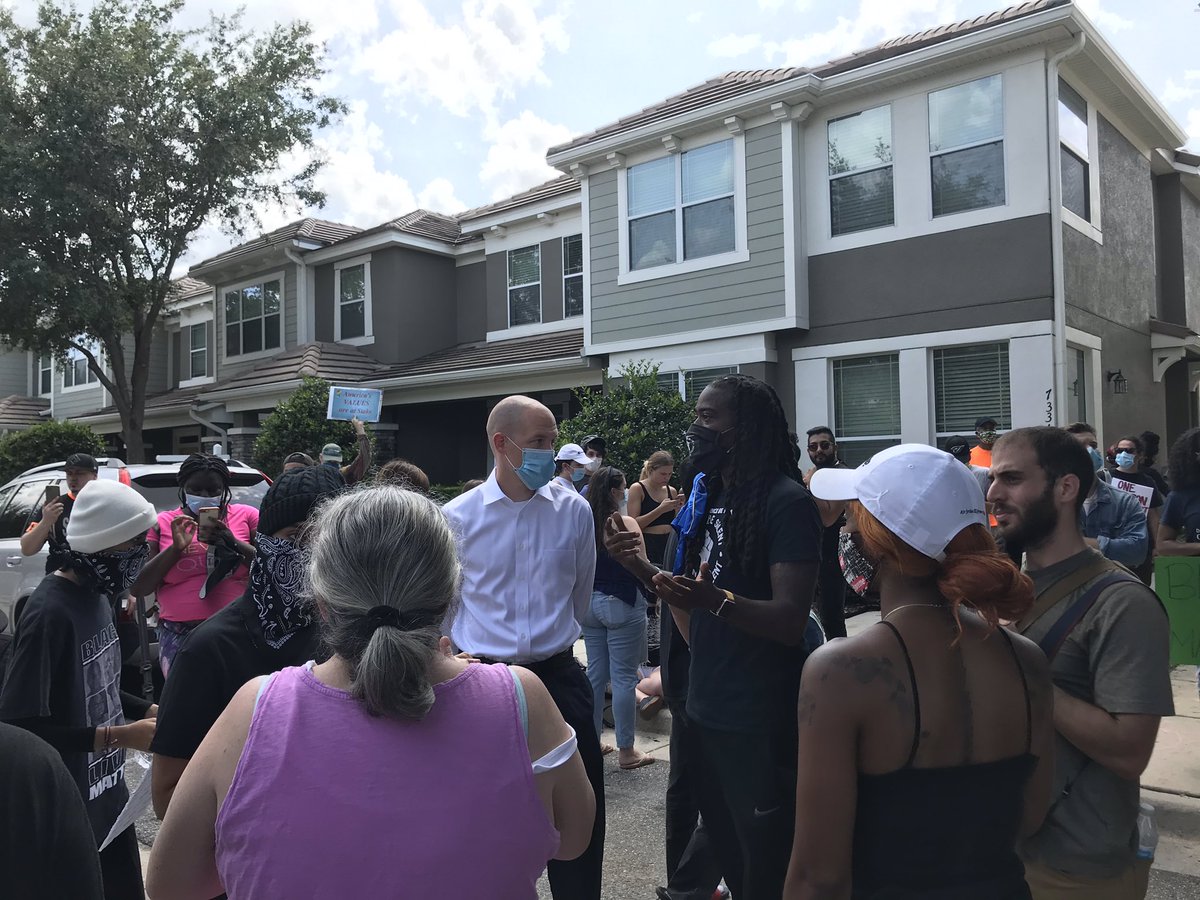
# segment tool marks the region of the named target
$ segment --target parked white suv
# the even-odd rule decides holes
[[[48,552],[46,546],[35,556],[26,557],[21,554],[20,539],[35,513],[40,510],[47,485],[58,485],[61,493],[66,494],[66,474],[61,461],[32,468],[0,487],[0,594],[0,633],[13,631],[16,611],[23,600],[30,595],[44,576]],[[177,478],[181,457],[160,457],[157,463],[127,465],[119,459],[102,457],[97,459],[100,477],[116,479],[135,488],[161,512],[179,506]],[[270,484],[269,480],[262,472],[236,460],[229,460],[233,502],[258,507]]]

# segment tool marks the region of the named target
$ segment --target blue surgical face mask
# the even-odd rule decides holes
[[[522,463],[519,467],[513,466],[505,454],[505,460],[525,486],[530,490],[536,491],[550,482],[554,475],[556,466],[554,458],[555,452],[549,449],[544,450],[527,448],[522,448]],[[505,435],[506,439],[515,444],[513,440]]]
[[[587,469],[583,468],[577,468],[572,471],[571,476],[572,482],[577,483],[582,481],[587,477],[588,473]]]
[[[222,497],[208,497],[189,494],[185,494],[186,505],[193,515],[198,515],[201,508],[220,508]]]
[[[1104,466],[1104,459],[1096,447],[1089,447],[1088,450],[1089,456],[1091,457],[1094,471],[1100,471]]]
[[[1115,459],[1119,468],[1133,469],[1136,459],[1135,455],[1131,452],[1123,450],[1116,454]]]

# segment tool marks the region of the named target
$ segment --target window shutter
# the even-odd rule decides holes
[[[838,439],[871,436],[898,436],[900,432],[900,394],[898,353],[877,356],[843,359],[834,361],[835,427]]]
[[[954,347],[935,350],[933,355],[935,386],[935,427],[938,434],[974,433],[976,419],[982,416],[993,416],[1002,430],[1011,428],[1008,344],[999,343]]]

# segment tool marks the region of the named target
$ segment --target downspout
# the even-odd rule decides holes
[[[201,417],[197,411],[196,406],[189,406],[188,412],[189,418],[193,421],[210,430],[217,433],[221,438],[225,448],[225,452],[229,453],[229,443],[228,432],[207,419]],[[210,404],[205,408],[211,408],[216,406],[216,404]]]
[[[1059,67],[1062,61],[1082,51],[1086,40],[1085,34],[1081,31],[1070,46],[1050,58],[1047,67],[1047,95],[1048,159],[1049,163],[1053,301],[1052,337],[1054,374],[1053,383],[1055,408],[1050,426],[1065,422],[1067,336],[1064,257],[1062,230],[1062,194],[1059,126],[1058,128]]]
[[[286,258],[298,267],[297,278],[297,345],[307,344],[308,338],[307,267],[303,259],[297,255],[292,248],[284,247],[284,254]]]

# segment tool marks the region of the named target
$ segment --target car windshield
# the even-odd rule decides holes
[[[160,512],[179,508],[179,490],[173,474],[164,473],[141,476],[133,479],[133,486]],[[232,473],[231,478],[232,502],[258,508],[269,487],[265,477],[257,473]]]

